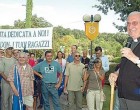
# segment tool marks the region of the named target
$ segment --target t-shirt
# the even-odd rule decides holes
[[[88,70],[87,74],[88,73],[89,74],[88,83],[88,89],[93,90],[100,90],[102,87],[102,83],[100,82],[102,82],[99,77],[94,71],[95,70],[92,69]],[[103,69],[101,70],[100,70],[99,74],[101,75],[105,73]],[[98,81],[98,82],[97,83],[97,81]]]
[[[73,61],[72,63],[69,63],[66,68],[66,75],[69,76],[67,87],[67,90],[76,91],[77,91],[81,90],[81,88],[83,85],[83,79],[82,81],[84,70],[85,72],[85,67],[84,69],[85,65],[81,63],[77,64],[76,65]]]
[[[42,79],[43,82],[48,83],[57,83],[57,73],[61,73],[62,75],[62,69],[59,63],[55,61],[52,61],[51,64],[48,64],[46,60],[45,60],[41,62],[32,68],[34,69],[34,70],[42,74],[43,78]]]
[[[16,62],[15,58],[12,57],[10,58],[3,57],[1,60],[0,68],[0,72],[4,72],[4,73],[7,77],[11,68]]]

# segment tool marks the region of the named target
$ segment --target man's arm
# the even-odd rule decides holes
[[[62,75],[63,77],[62,73],[60,73],[59,80],[59,82],[54,86],[58,89],[60,87],[62,80]]]
[[[10,81],[9,83],[13,91],[16,96],[19,96],[19,94],[15,86],[13,81]]]
[[[38,71],[33,70],[33,73],[42,79],[44,77],[42,75],[37,72]]]
[[[64,89],[64,93],[67,93],[67,85],[69,77],[69,76],[66,75],[65,78]]]
[[[7,77],[4,73],[5,72],[1,72],[0,74],[5,81],[8,82]]]

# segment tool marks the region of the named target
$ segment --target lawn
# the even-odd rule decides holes
[[[110,85],[105,85],[104,88],[104,92],[106,96],[106,101],[104,103],[103,110],[109,110],[110,104],[110,96],[111,92]]]
[[[106,101],[105,101],[103,106],[103,110],[109,110],[110,108],[110,96],[111,92],[110,85],[105,85],[104,88],[104,92],[106,96]],[[86,100],[87,99],[83,98],[83,105],[86,106]]]

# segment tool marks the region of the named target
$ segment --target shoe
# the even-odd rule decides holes
[[[43,105],[40,105],[36,108],[41,109],[42,109]]]

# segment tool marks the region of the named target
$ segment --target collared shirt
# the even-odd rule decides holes
[[[83,80],[82,80],[85,69],[84,70],[85,65],[81,63],[77,64],[76,65],[73,61],[71,64],[70,62],[67,66],[66,71],[66,75],[69,76],[67,87],[67,90],[75,91],[79,91],[81,88],[82,85],[83,87]]]
[[[32,67],[28,64],[25,65],[27,66],[22,67],[24,66],[19,65],[19,63],[16,64],[16,65],[20,78],[21,85],[22,91],[22,95],[25,96],[33,95],[34,92],[33,85],[34,76]],[[10,70],[7,80],[10,81],[14,81],[14,73],[15,65],[13,65]]]
[[[74,59],[73,55],[69,55],[67,59],[67,62],[70,63],[74,61]]]
[[[102,55],[101,58],[102,62],[102,66],[105,72],[109,71],[109,61],[107,56],[106,55]],[[96,59],[96,55],[93,55],[93,58]]]

